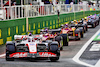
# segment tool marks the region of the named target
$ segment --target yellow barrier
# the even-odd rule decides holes
[[[10,36],[11,37],[7,37],[7,41],[12,41],[12,37]]]
[[[16,26],[16,34],[18,34],[18,26]]]
[[[4,44],[3,43],[3,39],[0,39],[0,45]]]
[[[25,26],[23,24],[23,33],[25,30]]]
[[[10,28],[8,28],[8,34],[10,37]]]

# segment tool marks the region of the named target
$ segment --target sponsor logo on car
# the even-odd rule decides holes
[[[27,52],[15,52],[17,53],[10,54],[10,57],[20,58],[23,57],[27,57]]]
[[[51,52],[39,52],[40,57],[56,57],[56,54],[55,54]]]
[[[28,44],[31,45],[36,45],[34,44]]]

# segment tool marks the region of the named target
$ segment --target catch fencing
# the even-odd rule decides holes
[[[57,10],[61,11],[60,12],[60,14],[69,13],[75,12],[86,11],[91,11],[100,10],[100,8],[96,6],[92,6],[84,5],[76,4],[72,5],[68,4],[60,4],[54,5],[48,4],[43,6],[37,5],[26,5],[14,6],[10,6],[0,7],[0,20],[4,20],[15,19],[24,18],[29,17],[27,18],[32,17],[45,16],[52,15],[56,15],[57,14]]]

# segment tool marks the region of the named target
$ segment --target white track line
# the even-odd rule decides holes
[[[96,67],[100,67],[100,59],[95,66]]]
[[[81,64],[84,65],[91,67],[95,67],[94,66],[86,63],[79,60],[79,58],[88,46],[92,41],[98,34],[100,32],[100,28],[90,39],[91,40],[88,40],[78,53],[74,56],[73,60],[76,62]],[[100,67],[100,63],[99,66]]]
[[[1,54],[0,57],[2,57],[6,55],[7,54]]]

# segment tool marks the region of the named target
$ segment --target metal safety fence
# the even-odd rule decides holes
[[[66,13],[77,12],[83,11],[87,11],[92,10],[90,11],[96,10],[100,10],[100,8],[99,8],[95,6],[82,5],[78,4],[71,5],[69,4],[61,4],[53,5],[49,4],[51,5],[46,5],[42,6],[38,5],[24,5],[16,6],[12,6],[8,7],[10,6],[0,7],[0,20],[3,20],[16,19],[22,18],[31,17],[44,16],[57,14],[57,10],[59,10],[60,14]]]

